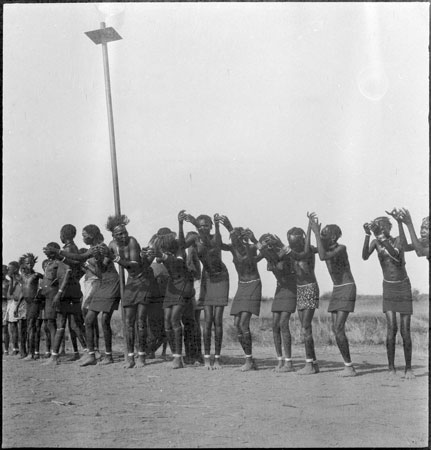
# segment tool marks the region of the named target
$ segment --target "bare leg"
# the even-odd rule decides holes
[[[394,362],[395,358],[396,335],[398,330],[397,323],[396,313],[392,311],[386,311],[387,327],[387,336],[386,343],[388,362],[388,367],[390,376],[396,375],[396,371]]]
[[[18,331],[20,347],[20,358],[25,358],[27,355],[27,323],[26,319],[19,319],[18,322]]]
[[[347,377],[351,377],[356,375],[356,372],[352,364],[350,355],[349,346],[348,340],[345,331],[345,324],[349,314],[349,312],[343,311],[337,311],[331,313],[332,319],[332,330],[335,336],[337,344],[345,364],[344,370],[338,376]]]
[[[252,339],[251,335],[250,326],[251,312],[241,312],[237,317],[239,316],[239,326],[241,330],[243,337],[243,347],[245,354],[245,361],[244,365],[240,369],[242,372],[246,371],[255,370],[256,366],[254,361],[252,357]]]
[[[175,348],[174,359],[172,363],[172,368],[175,369],[183,368],[184,367],[182,359],[182,351],[183,331],[181,321],[184,309],[184,305],[176,305],[172,307],[171,324],[173,329],[174,337],[174,342]]]
[[[36,319],[35,317],[31,317],[27,319],[27,325],[28,347],[28,355],[23,359],[26,361],[33,360],[34,358],[35,334],[36,323]]]
[[[412,370],[411,364],[412,356],[412,345],[411,334],[410,329],[411,315],[407,314],[400,314],[400,330],[403,341],[404,354],[405,358],[405,379],[414,379],[415,376]]]
[[[39,359],[40,357],[40,347],[41,331],[43,320],[38,318],[36,319],[35,338],[35,350],[34,354],[35,359]]]
[[[137,306],[129,306],[124,308],[125,320],[125,332],[127,351],[127,355],[126,360],[123,366],[125,368],[133,368],[135,365],[134,353],[135,333],[135,324],[137,312]]]
[[[113,311],[108,312],[102,312],[102,328],[104,336],[105,346],[105,355],[103,359],[98,364],[105,365],[110,364],[114,362],[112,354],[112,330],[110,325]],[[95,331],[96,327],[93,327],[94,332]],[[97,323],[97,318],[96,321]],[[98,330],[98,325],[97,328]]]
[[[17,355],[19,351],[18,338],[17,322],[8,322],[9,333],[12,341],[13,351],[12,350],[12,355]]]
[[[93,326],[95,321],[97,321],[98,312],[92,311],[93,310],[88,310],[85,317],[85,321],[86,339],[88,346],[88,354],[84,354],[86,355],[79,361],[79,366],[84,367],[97,364],[95,355],[94,340],[94,328]]]
[[[184,337],[184,347],[185,353],[184,362],[187,364],[193,364],[195,360],[196,351],[195,346],[195,338],[194,340],[195,332],[195,322],[193,306],[192,302],[190,302],[185,305],[183,310],[182,321]]]
[[[318,366],[316,362],[316,358],[314,348],[314,342],[312,334],[312,320],[314,315],[315,309],[306,309],[304,310],[299,310],[298,313],[300,318],[304,339],[305,344],[306,360],[305,365],[300,371],[296,372],[301,375],[314,374],[319,372]]]
[[[59,351],[62,341],[64,337],[67,320],[67,314],[57,313],[57,327],[52,348],[52,352],[51,356],[47,361],[42,364],[45,365],[49,365],[54,366],[59,363]],[[48,322],[52,322],[51,320]],[[51,327],[50,330],[51,332]]]
[[[212,368],[210,359],[212,326],[214,321],[214,306],[204,306],[204,330],[203,334],[204,348],[204,364],[205,368],[211,370]]]
[[[283,364],[282,351],[281,331],[280,326],[281,312],[273,312],[272,328],[274,344],[276,352],[278,363],[277,367],[273,370],[276,372],[280,372],[282,370],[284,363]]]
[[[43,327],[45,335],[45,358],[51,356],[51,336],[50,329],[48,325],[48,319],[44,319],[43,322]]]
[[[136,363],[135,368],[141,368],[145,366],[146,346],[148,332],[147,331],[147,326],[148,310],[147,305],[138,304],[137,309],[137,315],[138,337],[138,360]]]
[[[5,323],[3,325],[3,336],[4,350],[4,354],[7,355],[9,354],[9,347],[10,341],[8,325],[9,324]]]
[[[201,314],[201,309],[198,309],[194,311],[195,317],[195,333],[194,337],[195,341],[196,359],[195,364],[197,363],[202,364],[204,363],[204,359],[202,353],[202,339],[201,322],[200,318]]]
[[[213,367],[213,369],[217,370],[222,368],[220,362],[220,358],[223,336],[223,318],[224,306],[214,306],[214,316],[215,338],[215,357]]]

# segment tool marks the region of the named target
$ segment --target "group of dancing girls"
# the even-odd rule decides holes
[[[178,214],[179,234],[166,227],[162,228],[150,239],[148,246],[142,248],[134,237],[129,235],[126,227],[129,221],[125,215],[109,216],[106,227],[112,234],[112,241],[107,246],[97,226],[89,224],[82,232],[84,243],[90,247],[79,251],[62,228],[61,237],[64,247],[52,242],[44,248],[47,259],[43,275],[35,276],[32,267],[28,268],[26,278],[33,288],[24,292],[23,297],[34,317],[37,313],[35,292],[38,281],[45,299],[44,309],[47,316],[57,318],[57,329],[52,322],[51,331],[54,338],[51,356],[44,364],[59,364],[58,354],[68,317],[73,316],[78,324],[81,296],[84,303],[85,327],[76,327],[87,351],[78,363],[83,367],[97,364],[95,342],[98,315],[101,311],[106,351],[101,363],[112,363],[112,334],[110,323],[113,311],[118,308],[120,297],[119,276],[114,263],[126,269],[128,276],[122,297],[127,353],[124,364],[126,368],[143,367],[148,353],[148,317],[152,306],[162,297],[164,333],[173,353],[172,368],[184,368],[182,353],[186,323],[195,324],[186,330],[194,336],[196,361],[209,369],[219,369],[223,335],[223,312],[228,303],[229,287],[229,273],[222,259],[222,251],[231,252],[238,277],[238,287],[230,310],[245,357],[242,372],[257,369],[252,353],[251,317],[260,313],[262,286],[258,269],[258,261],[265,260],[269,271],[273,271],[277,284],[272,306],[274,343],[278,362],[275,372],[294,372],[289,324],[291,315],[298,310],[305,346],[305,364],[297,374],[315,374],[319,372],[312,331],[312,320],[319,303],[319,288],[315,275],[315,253],[326,264],[334,285],[328,309],[332,317],[332,328],[345,366],[340,376],[355,376],[345,329],[346,320],[355,307],[356,287],[345,246],[337,242],[343,233],[335,223],[322,228],[316,213],[307,213],[308,223],[307,231],[294,226],[287,233],[287,246],[275,234],[265,233],[258,240],[249,228],[233,227],[228,217],[219,214],[194,217],[183,210]],[[397,311],[400,315],[400,330],[404,345],[405,379],[414,378],[411,363],[412,349],[410,322],[412,311],[412,296],[410,282],[406,272],[404,252],[415,250],[418,256],[429,256],[429,216],[423,219],[418,239],[408,210],[395,208],[387,214],[398,222],[399,235],[396,239],[390,235],[391,221],[386,215],[364,224],[365,236],[362,256],[365,261],[376,250],[383,273],[383,310],[387,319],[387,354],[390,374],[395,374],[395,345],[397,330]],[[200,355],[200,313],[204,310],[203,338],[204,356]],[[220,224],[230,233],[230,243],[223,243],[220,231]],[[157,274],[163,266],[166,282],[162,289]],[[184,222],[190,223],[197,229],[184,234]],[[84,292],[80,292],[79,281],[85,270]],[[210,358],[213,326],[214,330],[214,358]],[[403,225],[407,226],[412,244],[407,243]],[[311,233],[315,235],[316,247],[311,245]],[[138,346],[137,360],[135,356],[136,329]],[[85,337],[80,335],[79,329],[84,330]],[[376,237],[370,242],[371,232]]]

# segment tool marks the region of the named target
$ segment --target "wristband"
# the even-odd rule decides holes
[[[63,293],[63,290],[59,289],[58,291],[59,293]]]

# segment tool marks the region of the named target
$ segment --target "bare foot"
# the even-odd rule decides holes
[[[40,359],[40,354],[38,353],[36,354],[35,352],[34,356],[34,360],[36,360]]]
[[[32,361],[33,359],[33,355],[30,354],[28,355],[22,359],[24,360],[22,361]]]
[[[211,361],[210,357],[205,356],[204,359],[204,367],[209,370],[212,370]]]
[[[106,365],[114,363],[114,362],[113,358],[111,354],[109,355],[105,354],[105,356],[100,360],[98,364],[101,365]]]
[[[239,369],[243,372],[252,370],[256,370],[257,368],[253,359],[254,358],[248,357],[245,358],[245,364]]]
[[[398,379],[398,376],[396,372],[395,368],[390,368],[388,371],[388,378],[393,379]]]
[[[195,360],[193,360],[195,359],[189,356],[187,356],[183,358],[183,360],[184,364],[189,365],[193,365]]]
[[[51,357],[51,353],[49,352],[45,352],[45,354],[43,356],[44,359],[49,359]]]
[[[355,370],[353,366],[345,366],[343,370],[338,374],[338,376],[343,377],[353,377],[357,375]]]
[[[222,368],[222,366],[220,362],[220,358],[215,358],[214,361],[212,368],[214,370],[221,370]]]
[[[28,356],[27,353],[23,353],[21,352],[19,356],[19,359],[24,359]]]
[[[198,365],[202,365],[204,364],[204,358],[202,354],[198,354],[197,356],[196,354],[195,362],[194,364],[197,365],[196,363],[198,363]]]
[[[77,360],[78,363],[82,362],[87,359],[88,354],[88,350],[84,350],[84,352],[82,356]]]
[[[318,364],[316,361],[312,363],[313,365],[313,367],[315,371],[315,373],[319,373],[320,371],[320,369]]]
[[[133,368],[135,365],[135,361],[134,356],[127,356],[123,365],[123,368],[130,369],[128,368]]]
[[[278,360],[277,366],[273,369],[274,372],[278,373],[282,372],[284,372],[287,370],[284,370],[284,364],[283,360]]]
[[[172,368],[175,369],[184,368],[184,366],[183,361],[181,356],[175,356],[172,362]]]
[[[296,372],[298,373],[296,374],[303,375],[317,374],[319,370],[317,365],[317,372],[315,367],[317,364],[310,363],[306,362],[304,367],[300,370]]]
[[[143,368],[145,365],[145,355],[138,355],[138,359],[135,365],[135,368]]]
[[[93,365],[97,365],[97,361],[94,353],[92,354],[87,354],[86,358],[81,362],[78,364],[82,367]]]
[[[102,359],[101,358],[102,356],[99,350],[97,349],[95,349],[95,356],[96,360]]]
[[[149,352],[147,355],[147,359],[155,359],[155,352]]]
[[[81,359],[80,356],[78,352],[74,353],[73,354],[73,355],[67,358],[66,361],[70,362],[75,361],[79,361]],[[86,356],[88,356],[88,354],[83,355]],[[85,361],[88,358],[84,358]]]
[[[405,377],[403,377],[407,380],[411,380],[416,378],[415,374],[413,373],[412,369],[406,369],[405,372]]]
[[[42,364],[42,365],[47,366],[55,366],[59,364],[58,355],[52,355],[48,360],[43,363]]]
[[[10,355],[14,356],[18,355],[19,351],[17,350],[13,350],[12,354]]]

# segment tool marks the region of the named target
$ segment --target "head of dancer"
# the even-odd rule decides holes
[[[387,239],[390,235],[390,233],[392,226],[392,224],[389,218],[385,216],[382,216],[377,218],[372,221],[372,224],[378,227],[377,231],[377,235],[378,234],[384,233],[383,234]]]
[[[129,241],[129,235],[126,226],[130,221],[126,215],[112,215],[114,216],[109,216],[106,225],[106,229],[111,232],[114,240],[118,245],[123,246],[127,245]]]
[[[423,218],[420,229],[420,232],[421,240],[428,245],[429,245],[429,216]]]
[[[75,238],[76,234],[76,228],[74,225],[70,224],[66,224],[61,228],[60,233],[60,239],[63,244],[64,244],[71,241]]]
[[[20,257],[18,262],[21,270],[24,273],[28,273],[32,272],[33,269],[35,264],[36,263],[38,258],[31,253],[26,253]]]
[[[196,219],[198,232],[202,237],[208,237],[210,234],[213,224],[213,222],[210,216],[204,214],[200,214]]]
[[[164,227],[159,229],[157,233],[152,237],[149,243],[149,246],[155,248],[156,254],[167,253],[176,254],[179,246],[178,241],[176,238],[176,233],[167,227]]]
[[[8,274],[10,277],[18,274],[19,270],[19,263],[16,261],[12,261],[8,263]]]
[[[287,238],[289,245],[291,249],[297,252],[301,252],[304,250],[305,246],[305,240],[306,236],[304,231],[302,228],[294,227],[287,231]]]
[[[82,236],[83,242],[87,245],[95,245],[99,244],[103,242],[104,238],[98,226],[97,226],[93,224],[89,224],[84,227],[82,231]]]
[[[57,253],[50,251],[50,248],[54,248],[58,250],[60,250],[60,246],[58,243],[54,242],[51,242],[47,244],[48,245],[44,248],[44,252],[48,259],[53,259],[56,257]]]
[[[342,234],[341,230],[339,226],[335,224],[330,224],[325,226],[322,230],[320,234],[322,243],[325,250],[327,250],[336,244],[338,240],[342,235]]]
[[[242,227],[234,227],[231,233],[231,239],[236,237],[236,241],[239,245],[243,246],[249,243],[249,236],[246,229]]]
[[[277,235],[269,233],[265,233],[259,238],[259,242],[263,245],[269,250],[273,250],[278,251],[282,249],[283,248],[283,244],[279,237]]]

